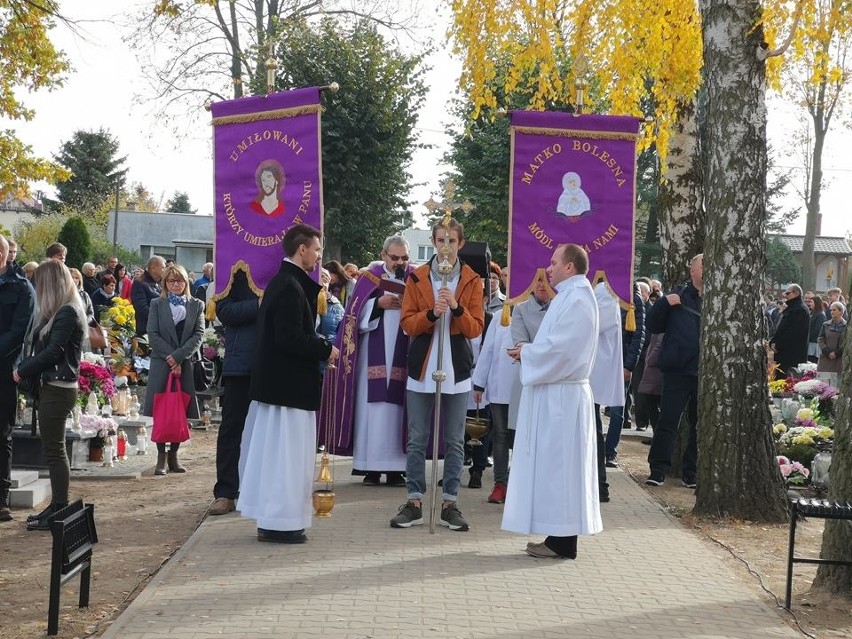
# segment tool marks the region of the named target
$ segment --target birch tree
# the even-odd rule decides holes
[[[762,232],[766,223],[765,188],[767,170],[765,80],[767,47],[761,25],[761,4],[759,0],[699,0],[703,31],[704,80],[707,97],[707,170],[705,192],[707,208],[701,350],[702,359],[699,383],[699,460],[695,512],[707,516],[730,516],[763,521],[784,521],[788,515],[783,482],[775,460],[775,447],[768,424],[772,421],[768,409],[767,366],[762,333],[762,283],[766,264]]]

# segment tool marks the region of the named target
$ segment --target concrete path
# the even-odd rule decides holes
[[[487,504],[490,470],[483,490],[462,489],[459,506],[472,527],[466,534],[440,527],[430,536],[427,525],[405,530],[391,529],[387,523],[404,501],[404,488],[363,487],[344,464],[337,469],[337,504],[331,519],[314,519],[307,544],[292,546],[256,542],[254,522],[235,515],[208,518],[185,545],[102,636],[125,639],[200,639],[209,637],[382,639],[387,638],[563,638],[574,637],[647,639],[796,637],[800,636],[728,570],[716,551],[679,525],[621,471],[610,472],[612,502],[602,505],[605,530],[601,535],[580,538],[577,561],[537,560],[523,553],[527,538],[500,531],[501,505]]]

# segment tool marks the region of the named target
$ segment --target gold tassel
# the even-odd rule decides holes
[[[625,323],[625,330],[629,332],[635,332],[637,327],[636,326],[635,311],[634,306],[635,305],[631,304],[627,312]]]
[[[216,304],[215,300],[211,300],[207,305],[205,311],[205,320],[209,322],[215,321],[216,317]]]
[[[510,325],[510,306],[508,302],[504,302],[501,315],[501,325],[505,327]]]
[[[323,316],[327,314],[328,308],[327,295],[324,289],[318,294],[317,307],[318,314]]]

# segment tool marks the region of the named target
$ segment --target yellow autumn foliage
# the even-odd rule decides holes
[[[48,36],[48,32],[54,25],[52,17],[43,7],[56,11],[55,2],[38,3],[21,0],[0,0],[0,117],[16,120],[31,120],[34,114],[18,98],[18,91],[32,92],[41,89],[50,89],[61,85],[63,75],[68,69],[68,64],[64,56],[55,49]],[[30,147],[24,143],[10,130],[0,131],[0,198],[8,194],[23,194],[28,186],[28,181],[44,179],[50,181],[69,177],[68,172],[51,162],[34,156]]]
[[[655,103],[655,121],[644,126],[644,146],[656,142],[663,160],[679,104],[690,103],[699,88],[703,61],[701,23],[696,1],[682,0],[450,0],[454,18],[448,34],[455,53],[462,57],[463,69],[459,84],[473,106],[474,120],[484,111],[501,107],[495,95],[495,64],[508,58],[512,60],[502,90],[524,92],[532,96],[529,108],[540,111],[549,100],[559,99],[573,102],[578,77],[596,86],[607,99],[610,114],[643,115],[639,104],[650,95]],[[832,32],[850,33],[851,11],[840,11],[843,0],[767,0],[760,23],[770,50],[794,31],[787,57],[814,57],[814,82],[820,77],[838,79],[840,72],[831,66],[824,54]],[[784,57],[769,57],[766,68],[771,87],[780,87],[779,73]],[[559,68],[571,68],[569,76],[561,77]]]

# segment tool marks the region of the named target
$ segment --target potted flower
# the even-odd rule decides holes
[[[89,439],[89,461],[98,462],[103,461],[103,449],[110,437],[116,434],[118,427],[116,422],[111,418],[94,415],[89,415],[84,413],[80,417],[80,425],[82,430],[88,432],[94,432],[94,436]]]
[[[91,353],[84,353],[81,360],[78,381],[78,403],[82,409],[86,407],[90,393],[94,392],[99,406],[103,406],[115,395],[116,391],[111,370],[107,367],[103,356]]]
[[[805,486],[808,482],[810,471],[804,465],[797,461],[793,461],[782,455],[780,455],[775,458],[779,464],[779,468],[788,486],[795,487]]]
[[[130,382],[136,382],[140,371],[135,365],[137,358],[146,355],[147,342],[145,338],[136,335],[136,326],[135,311],[130,301],[118,297],[113,297],[111,306],[103,310],[100,317],[100,324],[107,329],[111,355],[109,365],[117,376],[127,377]]]

